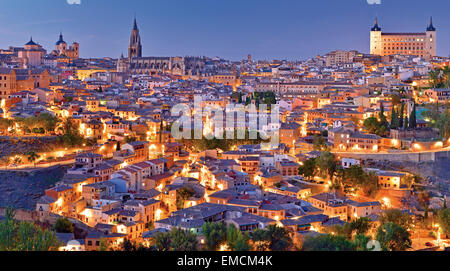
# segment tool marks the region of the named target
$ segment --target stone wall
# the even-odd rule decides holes
[[[420,163],[423,162],[433,162],[441,158],[450,158],[450,151],[442,151],[440,152],[402,152],[394,153],[396,152],[388,153],[349,153],[345,152],[335,153],[340,157],[351,158],[363,160],[369,160],[369,159],[378,161],[382,161],[387,160],[387,161],[408,162]]]

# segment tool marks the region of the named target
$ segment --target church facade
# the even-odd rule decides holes
[[[425,32],[411,33],[387,33],[382,31],[378,24],[378,20],[376,18],[375,23],[370,32],[370,53],[374,55],[386,56],[399,54],[402,55],[412,55],[430,59],[436,56],[436,29],[433,25],[432,19],[430,19],[430,23]]]
[[[205,66],[205,60],[201,57],[142,57],[142,46],[140,34],[136,19],[135,18],[132,28],[128,50],[128,57],[126,58],[122,55],[117,62],[117,72],[130,72],[136,74],[149,74],[168,73],[181,76],[188,75],[199,75]]]

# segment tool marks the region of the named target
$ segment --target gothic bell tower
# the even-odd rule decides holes
[[[142,49],[141,40],[138,27],[137,26],[136,18],[135,17],[133,28],[131,33],[130,42],[128,50],[128,58],[131,59],[137,57],[142,57]]]

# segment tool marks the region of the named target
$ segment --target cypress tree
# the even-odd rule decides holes
[[[414,102],[413,110],[412,110],[409,122],[409,127],[413,129],[415,129],[417,127],[416,110],[416,105]]]
[[[163,121],[162,118],[160,124],[159,139],[159,143],[162,143],[162,135],[164,127],[163,126]]]
[[[405,116],[404,121],[404,126],[403,127],[405,130],[408,129],[408,118],[409,117]]]
[[[404,125],[404,104],[402,101],[399,114],[399,128],[402,128]]]
[[[399,123],[398,114],[395,109],[396,108],[392,107],[391,118],[391,129],[395,129],[399,128]]]

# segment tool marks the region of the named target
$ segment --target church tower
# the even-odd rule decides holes
[[[374,55],[382,55],[382,31],[378,24],[378,20],[376,17],[374,25],[371,29],[370,34],[370,53]]]
[[[137,57],[142,57],[142,49],[141,40],[138,27],[137,26],[136,18],[135,17],[133,28],[131,34],[129,47],[128,52],[128,58],[131,59]]]
[[[426,50],[426,58],[428,59],[432,59],[435,55],[436,57],[436,28],[434,27],[432,18],[431,16],[429,25],[426,30],[426,37],[425,42]]]

